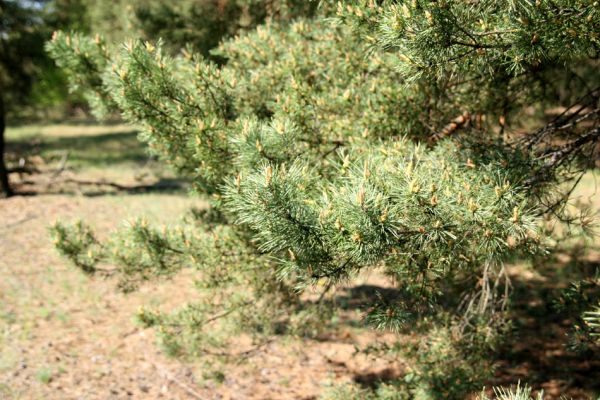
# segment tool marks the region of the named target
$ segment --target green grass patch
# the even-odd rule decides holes
[[[126,165],[131,166],[145,163],[148,159],[147,146],[137,139],[137,130],[131,126],[123,125],[71,125],[64,124],[47,126],[29,125],[7,129],[6,135],[8,159],[14,162],[20,158],[39,156],[47,163],[57,163],[68,153],[69,167],[83,169],[92,167],[101,168],[120,166]]]
[[[45,367],[38,369],[35,374],[35,379],[39,382],[45,384],[47,384],[51,382],[54,376],[54,372],[51,368]]]

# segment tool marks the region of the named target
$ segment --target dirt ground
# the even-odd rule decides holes
[[[377,359],[355,354],[355,349],[377,341],[392,341],[393,335],[348,327],[323,340],[281,338],[269,343],[263,350],[240,364],[226,366],[220,379],[211,379],[201,361],[183,361],[167,357],[158,346],[153,330],[140,328],[132,318],[140,305],[152,305],[167,309],[180,306],[197,296],[190,277],[183,273],[171,280],[142,286],[140,290],[127,295],[119,292],[111,280],[91,279],[69,266],[54,250],[47,229],[55,220],[70,221],[81,217],[98,229],[99,235],[106,235],[116,226],[142,215],[159,224],[171,224],[192,207],[203,207],[203,201],[186,195],[168,175],[158,175],[135,148],[125,160],[86,159],[85,146],[90,144],[114,147],[112,140],[122,133],[121,127],[109,130],[92,130],[72,152],[75,168],[65,169],[59,146],[66,146],[73,133],[63,130],[53,134],[57,144],[54,154],[37,149],[45,160],[52,159],[52,167],[58,174],[12,176],[18,189],[27,194],[0,201],[0,399],[315,399],[330,385],[353,381],[363,382],[402,376],[402,362]],[[565,326],[552,322],[545,332],[558,337],[549,345],[539,341],[539,327],[533,326],[515,347],[511,359],[501,363],[495,383],[509,384],[542,373],[546,375],[536,378],[536,387],[545,389],[549,399],[558,398],[561,393],[580,399],[591,398],[590,391],[581,387],[594,388],[600,380],[600,363],[583,364],[570,359],[563,349]],[[563,379],[570,374],[553,362],[577,363],[574,380]],[[31,151],[32,138],[23,133],[22,151]],[[534,283],[539,277],[520,274],[523,284]],[[377,281],[377,276],[365,276],[354,285]],[[106,184],[116,180],[131,190]],[[515,365],[514,355],[524,358]],[[128,132],[120,141],[131,139]],[[585,196],[595,196],[595,189]]]
[[[0,333],[0,398],[37,399],[293,399],[313,399],[327,383],[350,381],[360,375],[399,373],[399,365],[354,356],[355,344],[364,345],[386,335],[371,333],[356,337],[349,331],[329,341],[288,340],[269,344],[259,355],[229,369],[222,383],[218,384],[202,378],[201,364],[183,363],[165,356],[157,345],[153,331],[137,327],[132,318],[139,306],[146,304],[177,307],[194,296],[193,286],[184,274],[170,281],[144,286],[140,291],[126,295],[116,291],[114,282],[89,279],[76,270],[69,268],[53,249],[46,228],[56,220],[70,220],[84,217],[104,233],[127,218],[143,214],[150,218],[167,220],[199,202],[177,195],[137,195],[106,197],[91,197],[60,195],[41,195],[26,197],[15,197],[0,203],[0,276]]]

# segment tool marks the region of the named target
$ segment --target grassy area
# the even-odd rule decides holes
[[[137,140],[137,131],[130,126],[117,124],[112,126],[78,125],[55,125],[43,126],[31,125],[7,129],[6,136],[8,147],[7,152],[11,154],[13,159],[17,157],[38,156],[50,163],[60,161],[65,152],[69,152],[69,161],[71,166],[82,169],[89,168],[109,168],[132,167],[148,160],[148,156],[145,145]]]
[[[9,128],[6,133],[7,145],[7,158],[9,168],[23,167],[27,170],[34,170],[43,174],[12,174],[11,178],[16,190],[22,193],[82,193],[90,195],[98,195],[119,190],[119,186],[159,190],[174,189],[183,189],[185,183],[155,158],[150,156],[145,145],[137,139],[137,130],[131,126],[119,124],[107,125],[60,124],[44,126],[33,125]],[[153,185],[157,187],[146,188]]]

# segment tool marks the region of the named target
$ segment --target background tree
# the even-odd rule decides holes
[[[162,38],[171,53],[175,53],[188,46],[207,57],[210,51],[217,46],[222,39],[235,34],[240,31],[252,28],[269,18],[277,20],[290,20],[296,17],[313,14],[317,8],[318,2],[255,0],[186,0],[175,2],[160,0],[143,1],[135,0],[121,0],[111,3],[81,0],[85,6],[87,26],[83,29],[74,29],[81,33],[88,31],[101,34],[109,42],[120,42],[129,37],[155,41]]]
[[[31,90],[34,77],[46,58],[44,54],[43,44],[46,37],[40,28],[42,15],[40,10],[44,3],[43,1],[26,3],[18,1],[2,0],[0,4],[0,196],[10,196],[12,191],[9,185],[8,174],[4,159],[4,133],[6,125],[6,116],[8,112],[18,112],[20,107],[28,101],[28,95]]]
[[[143,309],[138,316],[143,323],[160,327],[163,343],[175,354],[223,354],[213,350],[228,341],[205,333],[217,325],[226,333],[252,332],[258,341],[276,333],[314,334],[332,312],[322,301],[331,287],[368,268],[381,268],[399,293],[393,299],[381,297],[370,306],[365,320],[376,328],[420,334],[419,340],[399,345],[402,356],[414,365],[415,375],[392,388],[399,398],[464,398],[469,392],[480,388],[491,370],[493,352],[509,330],[506,262],[519,257],[528,258],[551,250],[545,217],[568,221],[573,229],[589,232],[593,227],[586,213],[575,217],[566,205],[573,184],[588,165],[600,136],[598,64],[600,15],[595,4],[582,0],[547,1],[480,1],[467,4],[461,1],[370,1],[322,2],[319,14],[291,21],[270,21],[223,43],[210,54],[222,60],[222,66],[189,50],[175,56],[160,43],[130,40],[119,51],[100,38],[58,33],[47,49],[98,110],[115,109],[142,130],[140,136],[156,154],[194,182],[194,191],[209,197],[212,209],[197,214],[179,229],[159,231],[143,220],[102,243],[84,223],[53,227],[57,248],[87,274],[119,275],[121,287],[128,290],[151,278],[173,274],[183,268],[196,269],[203,287],[214,289],[215,295],[172,314]],[[306,301],[301,292],[312,287],[324,288],[318,301]],[[595,309],[585,313],[590,331],[596,330]],[[582,308],[589,310],[598,300],[597,291]],[[545,110],[558,107],[561,113],[549,119]]]
[[[86,19],[87,7],[83,0],[49,0],[27,1],[1,0],[0,5],[0,164],[0,192],[2,196],[9,196],[12,192],[9,183],[8,172],[4,158],[4,134],[8,117],[14,122],[27,119],[48,119],[48,109],[57,108],[64,110],[60,113],[65,116],[71,104],[79,102],[74,96],[68,100],[68,87],[65,75],[48,56],[44,49],[44,43],[50,38],[53,31],[57,29],[75,29],[89,33],[89,24]]]
[[[130,36],[154,40],[163,37],[168,40],[170,52],[176,53],[186,46],[192,46],[205,55],[225,36],[255,25],[269,16],[287,18],[314,10],[314,4],[306,5],[276,2],[232,1],[197,0],[172,3],[156,0],[151,2],[130,0],[109,3],[84,0],[42,0],[29,2],[4,0],[0,4],[1,21],[0,26],[0,95],[0,127],[2,131],[0,142],[0,191],[4,197],[12,193],[8,181],[9,175],[4,158],[4,131],[7,115],[14,121],[26,119],[48,119],[52,113],[64,117],[68,116],[72,108],[82,103],[81,97],[68,94],[68,87],[64,73],[48,58],[43,46],[54,30],[73,30],[83,33],[101,33],[115,41],[121,41]]]

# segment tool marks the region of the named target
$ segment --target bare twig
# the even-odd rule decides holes
[[[189,385],[176,378],[174,374],[170,373],[167,369],[155,363],[154,362],[154,366],[159,373],[161,375],[170,382],[175,384],[182,389],[189,395],[196,399],[202,400],[206,398],[200,394],[196,391]]]
[[[430,142],[434,143],[444,138],[449,136],[461,128],[468,124],[471,118],[471,114],[465,110],[462,114],[455,118],[448,124],[439,132],[434,135],[430,138]]]
[[[67,161],[68,159],[69,153],[68,151],[64,151],[60,161],[59,166],[54,172],[51,177],[51,180],[53,180],[57,177],[65,170]]]

